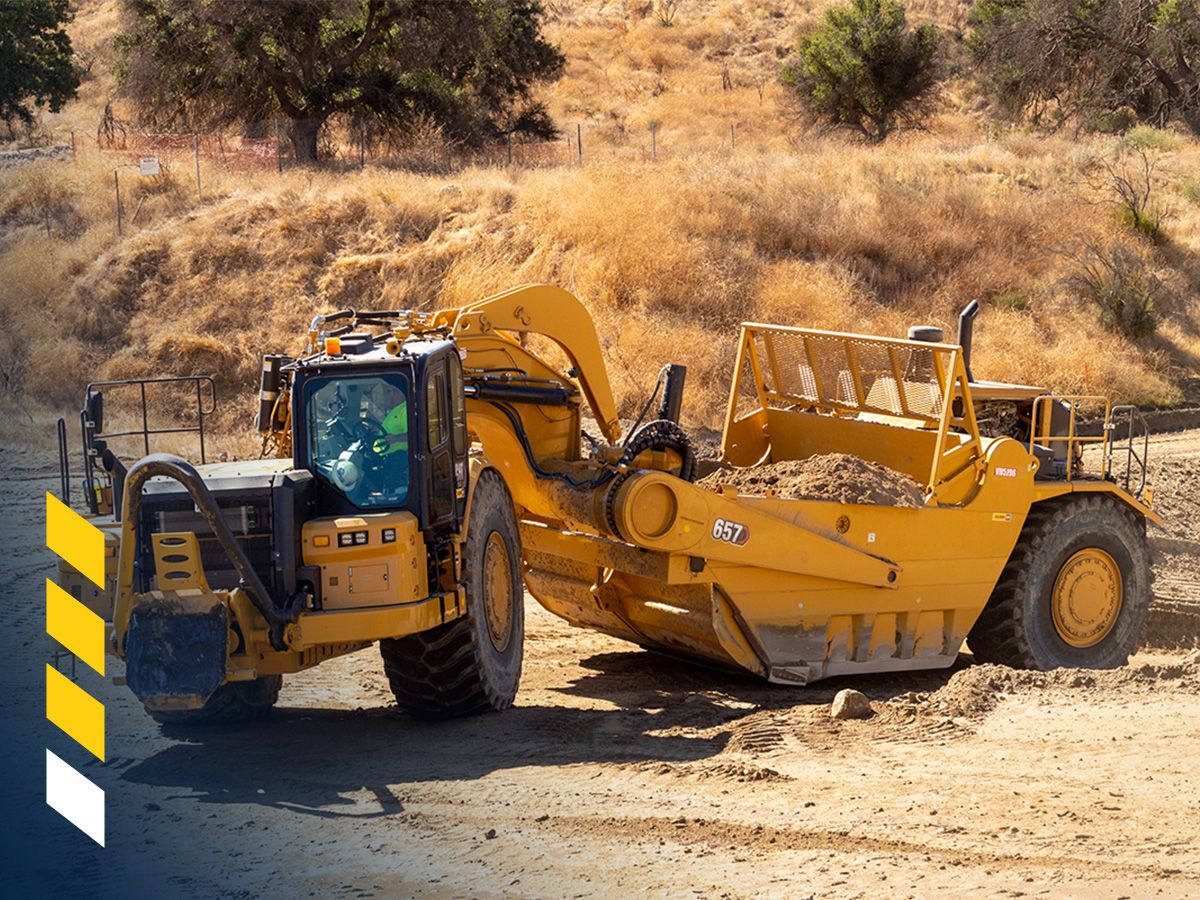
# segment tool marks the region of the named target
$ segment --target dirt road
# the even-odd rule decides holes
[[[1200,656],[1191,651],[1195,630],[1171,651],[1148,650],[1117,672],[1020,673],[961,660],[951,671],[839,680],[800,690],[773,687],[666,659],[565,624],[528,600],[525,674],[516,708],[503,714],[437,724],[417,723],[395,713],[374,648],[287,679],[278,712],[264,724],[189,732],[163,731],[144,716],[125,687],[103,687],[109,718],[109,760],[84,769],[109,792],[109,856],[62,861],[61,872],[84,874],[113,894],[127,888],[130,871],[169,896],[532,896],[653,895],[824,897],[963,895],[1005,896],[1182,897],[1200,894],[1200,778],[1195,767],[1200,727]],[[1177,594],[1183,622],[1198,608],[1195,497],[1188,480],[1200,467],[1200,432],[1156,440],[1162,509],[1178,515],[1160,538],[1160,582]],[[19,555],[11,618],[24,635],[26,658],[49,651],[41,631],[40,589],[47,559],[37,547],[40,491],[53,484],[31,468],[11,474],[30,519],[2,534]],[[874,718],[840,723],[828,717],[828,701],[841,686],[855,686],[873,699]],[[58,747],[52,727],[38,735]]]

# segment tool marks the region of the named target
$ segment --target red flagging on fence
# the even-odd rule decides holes
[[[108,131],[102,130],[94,136],[79,132],[72,132],[72,152],[76,159],[99,155],[135,164],[142,158],[154,156],[169,160],[194,157],[227,170],[276,168],[282,157],[287,155],[286,148],[272,137],[259,139],[224,135],[134,132],[117,128]]]

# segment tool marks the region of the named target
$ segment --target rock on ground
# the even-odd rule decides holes
[[[838,719],[863,719],[871,716],[873,711],[870,701],[863,693],[850,689],[843,689],[836,694],[831,706],[830,713],[831,718]]]

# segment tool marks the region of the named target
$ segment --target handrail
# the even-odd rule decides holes
[[[58,446],[61,498],[65,505],[70,506],[70,469],[65,418],[59,417],[56,423]]]
[[[150,437],[154,435],[177,434],[194,434],[198,435],[200,464],[206,463],[205,419],[215,412],[217,402],[214,377],[209,375],[189,375],[91,382],[86,386],[84,408],[80,413],[83,444],[84,478],[88,493],[87,502],[92,513],[100,512],[94,484],[96,475],[95,459],[99,454],[95,447],[96,441],[104,441],[115,438],[138,436],[143,437],[143,453],[150,455]],[[105,432],[96,430],[97,423],[90,420],[88,414],[91,398],[104,389],[137,386],[139,388],[142,428],[121,431]],[[196,401],[196,425],[178,427],[150,428],[147,386],[165,384],[194,385]]]
[[[1123,486],[1126,491],[1141,499],[1146,488],[1149,445],[1149,429],[1147,420],[1138,408],[1130,404],[1113,407],[1111,411],[1114,421],[1105,423],[1105,434],[1110,436],[1106,449],[1106,458],[1110,459],[1115,450],[1126,450],[1126,459]],[[1122,413],[1128,413],[1128,430],[1122,445],[1114,446],[1111,437],[1117,427],[1115,419]],[[1138,485],[1135,490],[1130,490],[1131,477],[1135,460],[1140,469]],[[1141,424],[1142,449],[1139,455],[1135,443],[1135,424]]]
[[[1067,460],[1066,480],[1071,482],[1074,473],[1077,450],[1082,444],[1099,443],[1105,444],[1101,467],[1101,478],[1109,478],[1108,430],[1112,409],[1109,397],[1101,395],[1072,395],[1044,394],[1035,398],[1031,410],[1031,425],[1028,451],[1033,456],[1035,445],[1048,447],[1055,443],[1065,443]],[[1083,403],[1104,403],[1104,428],[1100,435],[1079,435],[1076,428],[1078,408]],[[1069,412],[1068,434],[1052,434],[1052,405],[1059,402],[1065,403]]]

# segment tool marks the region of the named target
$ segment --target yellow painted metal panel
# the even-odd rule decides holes
[[[314,612],[303,614],[297,623],[289,628],[290,646],[296,650],[317,645],[361,641],[371,641],[392,637],[399,637],[424,631],[459,617],[465,610],[457,602],[453,595],[438,595],[414,603],[359,609]]]
[[[350,517],[312,519],[302,526],[302,552],[304,564],[320,567],[322,604],[325,609],[346,609],[408,603],[425,597],[428,592],[426,548],[416,517],[408,512],[390,512]],[[339,539],[352,540],[365,534],[366,542],[340,546]],[[393,539],[384,543],[385,536]]]
[[[164,591],[176,591],[188,589],[208,591],[209,587],[203,569],[197,536],[190,532],[164,532],[150,535],[155,564],[155,572],[158,588]]]

